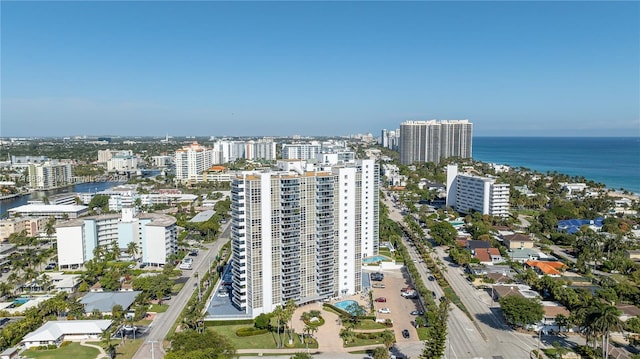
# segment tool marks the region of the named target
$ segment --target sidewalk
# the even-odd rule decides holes
[[[108,358],[108,356],[102,347],[98,345],[92,344],[87,343],[86,341],[82,340],[81,342],[80,340],[80,345],[83,346],[90,347],[98,349],[100,353],[95,359]]]

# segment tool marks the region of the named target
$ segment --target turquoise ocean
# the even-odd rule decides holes
[[[524,167],[544,173],[548,171],[566,174],[573,176],[584,176],[586,179],[605,184],[607,188],[616,189],[623,188],[631,192],[640,193],[640,137],[624,137],[620,138],[608,137],[473,137],[473,159],[481,161],[509,165],[513,167]]]

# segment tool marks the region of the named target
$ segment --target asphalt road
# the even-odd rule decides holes
[[[449,263],[448,255],[439,247],[432,255],[434,259],[438,257],[447,265],[447,269],[442,272],[452,288],[458,295],[474,319],[474,322],[456,306],[452,304],[447,324],[447,343],[445,351],[445,358],[454,359],[520,358],[529,358],[530,351],[536,348],[538,344],[537,337],[512,331],[504,322],[499,311],[499,305],[493,302],[487,293],[476,289],[466,280],[461,268]],[[426,264],[422,262],[415,248],[410,245],[407,240],[403,239],[409,251],[427,288],[436,292],[438,299],[444,294],[442,290],[435,281],[429,281]],[[398,222],[403,221],[403,216],[390,200],[386,200],[391,219]]]
[[[145,341],[133,357],[135,359],[157,359],[164,358],[165,354],[162,345],[163,341],[168,334],[170,329],[176,321],[196,288],[197,279],[194,277],[197,272],[200,279],[207,271],[210,265],[215,259],[224,244],[229,240],[230,230],[230,220],[226,226],[221,236],[212,244],[205,245],[209,249],[205,251],[200,251],[200,256],[194,257],[193,270],[189,271],[183,271],[184,274],[189,274],[189,278],[180,292],[171,299],[169,307],[167,311],[163,313],[159,313],[151,323],[149,333]]]

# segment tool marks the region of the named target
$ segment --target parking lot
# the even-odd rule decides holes
[[[396,338],[399,343],[404,342],[419,341],[416,330],[412,322],[417,318],[409,313],[415,310],[423,311],[419,299],[407,299],[401,296],[401,289],[411,285],[404,268],[391,270],[387,269],[383,270],[384,278],[382,281],[372,281],[372,285],[380,283],[385,284],[385,288],[372,288],[373,292],[374,304],[377,318],[390,319],[393,321],[393,328]],[[390,314],[382,314],[377,311],[381,308],[389,308]],[[401,333],[405,329],[409,330],[410,337],[405,339]],[[386,298],[386,302],[375,302],[375,299],[381,297]]]

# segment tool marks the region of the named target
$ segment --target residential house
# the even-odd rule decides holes
[[[615,307],[622,313],[619,318],[621,319],[619,320],[625,321],[633,317],[636,317],[640,316],[640,308],[634,305],[630,304],[620,304]]]
[[[103,331],[108,329],[112,325],[112,320],[65,320],[63,321],[49,321],[36,330],[28,334],[23,338],[22,342],[27,349],[33,347],[52,345],[60,346],[63,341],[78,341],[90,339],[95,341],[99,340]]]
[[[472,253],[477,249],[483,248],[487,249],[491,247],[491,246],[490,242],[486,241],[478,240],[469,240],[467,241],[466,242],[466,248],[472,251]]]
[[[84,305],[86,315],[96,311],[101,313],[103,315],[111,315],[112,310],[115,305],[120,305],[126,312],[133,303],[141,291],[124,291],[120,292],[91,292],[86,294],[79,302]]]
[[[567,308],[556,302],[548,301],[543,301],[541,302],[544,312],[543,319],[537,323],[532,326],[536,331],[541,330],[544,334],[553,331],[559,331],[558,325],[556,322],[556,317],[560,314],[564,315],[567,319],[571,314]],[[564,330],[568,330],[570,328],[564,328]]]
[[[534,247],[534,243],[533,239],[529,236],[521,233],[517,233],[512,235],[507,235],[503,237],[503,242],[507,249],[512,250],[518,249],[529,248],[530,249]]]
[[[488,264],[493,265],[491,264],[503,262],[503,259],[498,249],[492,247],[490,248],[479,248],[474,251],[474,257],[479,260],[483,264]]]
[[[12,348],[8,348],[0,354],[0,359],[18,359],[19,357],[19,349],[15,347],[10,347]]]
[[[536,273],[540,276],[546,275],[552,277],[560,277],[563,270],[566,266],[564,263],[557,261],[541,261],[529,260],[524,263],[524,267],[533,269]]]
[[[494,300],[498,301],[502,298],[511,295],[515,295],[531,299],[535,298],[539,298],[539,294],[526,285],[492,285],[492,296]]]
[[[513,278],[508,275],[504,273],[487,273],[486,276],[489,279],[493,280],[493,283],[498,284],[508,284],[513,282]]]
[[[512,261],[523,263],[529,260],[539,260],[543,255],[538,251],[533,249],[527,248],[521,248],[523,249],[509,250],[508,254]]]

